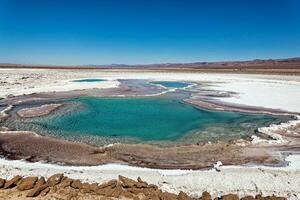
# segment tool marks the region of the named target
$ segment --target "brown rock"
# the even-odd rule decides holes
[[[119,198],[121,194],[123,191],[122,187],[120,185],[118,186],[117,187],[113,189],[113,192],[109,195],[112,197],[114,197]]]
[[[134,195],[131,193],[125,190],[123,190],[121,194],[121,196],[122,196],[129,199],[133,199]]]
[[[158,188],[159,187],[153,184],[149,184],[148,187],[149,188],[153,188],[157,190]]]
[[[124,188],[128,188],[135,187],[138,182],[133,180],[120,175],[119,176],[119,180],[121,184]]]
[[[71,186],[72,188],[77,189],[82,189],[83,187],[83,185],[80,180],[74,180],[73,182],[72,180]]]
[[[267,196],[262,199],[267,200],[287,200],[287,198],[283,197],[277,197],[274,195],[270,196]]]
[[[63,177],[61,182],[60,185],[63,189],[64,188],[71,186],[71,185],[73,181],[74,180],[67,177]]]
[[[107,196],[109,196],[113,191],[113,189],[109,187],[104,187],[106,188],[98,188],[96,192],[98,195]]]
[[[137,195],[141,193],[144,193],[144,191],[140,189],[134,187],[132,188],[127,188],[127,191],[135,195]]]
[[[242,198],[240,199],[242,200],[254,200],[256,199],[252,196],[246,196]]]
[[[39,186],[34,187],[26,196],[27,197],[35,197],[39,195],[43,190],[49,187],[49,184],[47,183],[44,184]]]
[[[151,194],[156,194],[154,195],[159,196],[159,192],[160,193],[162,192],[159,190],[157,190],[153,188],[146,188],[138,189],[137,187],[137,190],[142,192],[145,196],[154,196]]]
[[[162,192],[161,194],[160,192],[160,199],[163,200],[177,200],[177,195],[170,193],[166,192]]]
[[[17,184],[17,189],[21,191],[32,189],[34,187],[36,182],[37,182],[38,178],[39,177],[26,177],[19,181],[18,186]]]
[[[185,193],[181,191],[180,192],[178,196],[178,200],[192,200],[192,198],[190,197]]]
[[[226,194],[228,195],[224,195],[220,198],[223,200],[239,200],[239,197],[237,195],[233,194]]]
[[[42,191],[40,194],[42,196],[46,196],[50,190],[49,186],[48,188],[47,188],[43,190]]]
[[[12,188],[16,186],[17,184],[22,178],[21,176],[16,176],[11,179],[5,182],[4,187],[4,189]]]
[[[48,178],[47,182],[49,185],[50,186],[54,186],[60,183],[63,177],[63,174],[56,174],[52,175],[52,176]]]
[[[133,180],[125,177],[123,176],[119,176],[119,180],[121,184],[124,188],[136,187],[137,188],[144,188],[148,187],[148,184],[146,182],[142,181],[140,177],[138,177],[138,181]]]
[[[98,187],[98,184],[96,183],[91,184],[87,183],[83,183],[82,186],[82,191],[85,193],[96,192]]]
[[[159,194],[158,193],[155,193],[151,194],[145,197],[145,199],[150,200],[160,200]],[[144,199],[143,198],[143,200],[144,200]]]
[[[0,188],[4,187],[6,180],[1,178],[0,179]]]
[[[109,187],[113,188],[117,186],[117,180],[112,180],[106,183],[104,183],[98,186],[98,189],[100,189],[104,188]]]
[[[35,187],[38,187],[45,184],[46,182],[44,177],[40,177],[37,182],[36,181]]]
[[[201,196],[200,200],[211,200],[212,198],[210,194],[211,193],[209,193],[206,191],[205,190],[202,194],[202,198]]]
[[[261,196],[263,195],[258,194],[260,195],[256,195],[255,198],[257,200],[263,200],[265,199]]]
[[[144,181],[142,181],[142,180],[139,176],[137,179],[136,187],[139,188],[144,188],[149,187],[148,183]]]

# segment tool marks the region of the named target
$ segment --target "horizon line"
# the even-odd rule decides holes
[[[16,65],[43,66],[74,66],[100,66],[98,67],[105,66],[142,66],[161,65],[166,65],[183,64],[181,65],[188,64],[201,64],[208,63],[206,64],[221,63],[240,62],[262,61],[276,61],[285,60],[296,59],[300,59],[300,55],[298,56],[289,57],[271,58],[255,58],[251,59],[233,60],[223,60],[209,61],[205,61],[177,62],[167,62],[155,63],[151,63],[145,64],[147,63],[131,64],[120,63],[102,64],[54,64],[43,64],[23,63],[18,63],[4,62],[0,62],[0,65]]]

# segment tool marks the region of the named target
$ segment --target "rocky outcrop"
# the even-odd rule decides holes
[[[32,189],[35,185],[36,181],[37,183],[38,177],[25,177],[27,178],[23,178],[19,183],[18,182],[17,189],[21,191],[26,190]]]
[[[233,194],[229,194],[222,196],[221,199],[224,200],[239,200],[239,197],[237,195]]]
[[[17,184],[22,178],[21,176],[16,176],[11,179],[5,182],[4,187],[4,189],[7,189],[15,187]]]
[[[171,193],[161,190],[155,185],[147,183],[140,178],[134,180],[123,176],[119,176],[118,180],[112,180],[102,184],[94,183],[86,183],[79,180],[76,180],[66,177],[62,174],[54,174],[46,180],[42,177],[26,177],[16,176],[9,180],[1,179],[0,177],[0,188],[0,196],[7,196],[7,199],[21,199],[33,197],[39,199],[95,199],[133,199],[140,200],[138,199],[149,200],[212,200],[211,195],[207,192],[203,192],[201,197],[195,198],[182,191],[178,194]],[[263,197],[260,194],[255,197],[247,196],[240,199],[236,194],[229,194],[218,197],[213,200],[286,200],[286,198],[273,196]],[[14,197],[10,196],[15,193],[16,193]],[[28,192],[22,192],[28,190]],[[6,194],[5,191],[9,191]]]
[[[28,193],[27,193],[26,197],[35,197],[39,195],[43,190],[49,187],[49,184],[45,183],[45,184],[38,186],[34,188]]]
[[[3,188],[5,184],[6,180],[1,178],[0,179],[0,188]]]
[[[212,198],[210,194],[211,193],[209,193],[206,191],[205,191],[202,193],[202,197],[201,195],[200,200],[211,200]]]
[[[50,186],[54,186],[60,183],[63,177],[63,174],[56,174],[52,175],[52,176],[48,178],[47,182],[49,185]]]

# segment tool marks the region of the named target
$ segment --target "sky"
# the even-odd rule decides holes
[[[46,64],[59,65],[118,64],[140,64],[215,61],[261,59],[296,57],[300,57],[300,0],[294,0],[158,0],[42,0],[0,0],[0,63]]]

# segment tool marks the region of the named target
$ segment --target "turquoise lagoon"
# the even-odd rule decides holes
[[[182,88],[192,85],[191,83],[182,82],[172,81],[155,81],[151,82],[151,83],[163,86],[169,88]]]
[[[231,112],[205,110],[184,102],[180,98],[164,97],[158,97],[128,98],[108,98],[86,97],[79,97],[65,100],[66,107],[48,116],[29,119],[22,119],[16,116],[14,119],[9,120],[7,125],[16,129],[25,130],[33,130],[45,135],[49,134],[65,138],[89,138],[95,141],[101,137],[100,144],[106,139],[113,139],[118,142],[130,141],[139,142],[180,142],[185,141],[194,142],[246,138],[254,134],[255,129],[278,121],[278,119],[268,115],[256,115]]]

